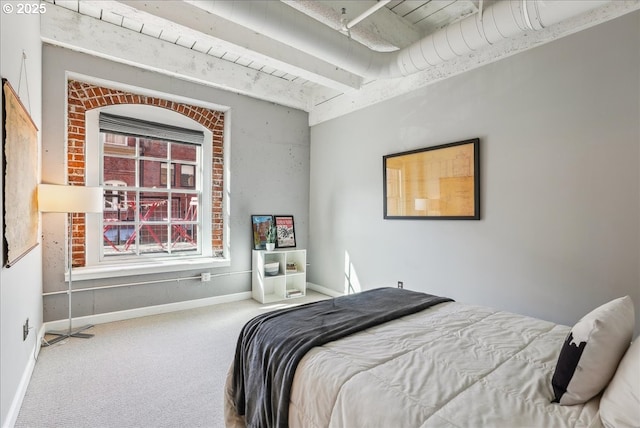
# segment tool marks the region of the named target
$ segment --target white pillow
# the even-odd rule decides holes
[[[611,301],[595,309],[585,316],[575,324],[564,343],[558,359],[552,380],[552,385],[554,393],[554,401],[563,405],[571,405],[584,403],[602,391],[607,385],[613,376],[622,357],[628,348],[632,338],[635,320],[633,303],[628,295]]]
[[[640,426],[640,336],[632,344],[621,361],[613,378],[605,390],[600,403],[600,414],[602,422],[606,428],[631,428]]]

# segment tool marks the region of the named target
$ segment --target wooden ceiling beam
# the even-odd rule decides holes
[[[187,80],[269,101],[301,110],[308,111],[311,90],[302,85],[190,49],[87,16],[83,15],[53,4],[47,4],[47,13],[41,16],[41,35],[44,42],[82,52],[114,61],[131,65]]]

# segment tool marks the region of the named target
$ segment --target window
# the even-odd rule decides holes
[[[140,88],[138,93],[70,79],[67,90],[67,181],[75,185],[104,186],[104,214],[78,214],[74,224],[72,264],[76,268],[82,268],[73,275],[80,280],[229,266],[228,239],[224,226],[228,219],[228,195],[224,178],[226,173],[225,120],[227,107],[178,98]]]
[[[104,187],[104,209],[102,221],[102,243],[99,260],[105,261],[149,257],[162,257],[202,255],[206,224],[211,221],[211,217],[203,214],[203,195],[211,194],[210,180],[203,180],[203,172],[208,166],[203,162],[204,133],[131,118],[100,113],[99,119],[100,135],[100,185]]]

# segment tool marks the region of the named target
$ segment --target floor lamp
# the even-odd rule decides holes
[[[73,330],[72,325],[72,258],[73,236],[73,213],[101,213],[103,209],[103,189],[99,187],[71,186],[64,185],[40,184],[38,188],[38,207],[40,212],[48,212],[67,213],[69,222],[68,239],[68,261],[67,265],[68,273],[68,330],[57,332],[47,332],[46,334],[57,335],[55,339],[45,342],[46,347],[69,337],[86,338],[93,337],[93,334],[81,333],[83,331],[94,326],[90,325]]]

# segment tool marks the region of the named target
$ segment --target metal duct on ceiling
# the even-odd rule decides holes
[[[395,52],[379,52],[373,51],[309,17],[278,1],[247,0],[243,1],[206,0],[185,0],[190,3],[207,11],[322,59],[355,74],[371,78],[389,78],[409,75],[456,57],[475,51],[530,30],[538,30],[604,5],[612,0],[500,0],[480,13],[470,16],[433,33],[405,48]]]

